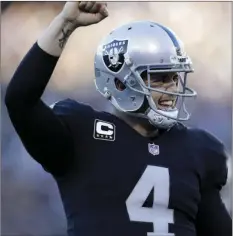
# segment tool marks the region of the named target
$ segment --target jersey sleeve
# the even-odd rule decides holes
[[[5,99],[5,103],[8,111],[9,117],[19,137],[27,151],[36,161],[42,165],[45,170],[55,175],[60,176],[67,172],[72,165],[74,154],[74,142],[72,133],[65,121],[71,116],[71,108],[60,108],[60,110],[52,109],[41,100],[41,97],[51,76],[59,58],[50,55],[45,52],[35,43],[26,55],[16,70],[7,88]],[[80,120],[83,116],[83,114],[79,114]]]
[[[72,165],[74,148],[72,135],[63,122],[46,104],[41,101],[39,101],[37,105],[31,110],[21,115],[16,115],[19,113],[12,110],[11,120],[16,131],[20,138],[20,139],[26,150],[34,160],[41,164],[44,169],[55,176],[60,176],[66,173]]]
[[[204,143],[207,145],[206,150],[205,158],[206,164],[206,173],[204,185],[201,191],[201,201],[198,208],[198,212],[196,222],[197,236],[207,236],[205,235],[217,236],[221,235],[228,236],[232,235],[232,221],[230,216],[222,200],[220,192],[225,185],[227,181],[227,155],[224,146],[221,142],[211,135],[207,134],[208,141]]]
[[[219,192],[226,183],[228,174],[227,161],[228,157],[227,152],[223,143],[215,137],[212,135],[206,132],[204,137],[206,136],[205,140],[207,141],[203,142],[206,146],[204,147],[205,151],[204,154],[206,169],[205,179],[203,189],[203,191],[207,191],[209,189],[215,188],[219,190]]]
[[[214,188],[210,190],[203,193],[201,201],[199,205],[199,208],[197,216],[196,225],[197,236],[205,236],[209,235],[214,236],[218,236],[222,235],[227,236],[231,236],[232,234],[232,220],[221,198],[221,196],[219,190]]]
[[[54,113],[62,122],[69,131],[72,137],[73,137],[73,141],[77,144],[84,145],[86,144],[84,139],[85,139],[87,131],[93,123],[93,122],[95,115],[95,111],[92,107],[87,104],[70,99],[66,99],[62,101],[60,101],[55,103],[50,106],[52,109]]]

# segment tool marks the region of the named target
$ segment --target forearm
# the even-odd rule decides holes
[[[60,56],[69,37],[74,30],[79,26],[87,26],[92,24],[96,24],[108,16],[108,12],[106,7],[106,3],[102,4],[97,2],[84,2],[75,1],[71,2],[67,2],[64,6],[63,9],[57,17],[52,21],[50,25],[41,36],[38,41],[38,44],[42,50],[53,56]]]
[[[49,80],[53,72],[57,62],[62,52],[69,37],[75,28],[77,28],[73,21],[65,20],[60,14],[56,16],[49,26],[41,36],[38,41],[31,49],[24,58],[18,67],[8,87],[6,97],[6,104],[12,106],[19,106],[20,104],[23,106],[29,106],[33,107],[35,103],[39,100],[42,95]]]
[[[38,40],[38,44],[41,49],[50,55],[59,57],[61,54],[64,48],[67,41],[71,34],[77,27],[75,23],[75,21],[71,21],[65,20],[64,19],[61,15],[58,15],[51,23],[50,25],[41,36]]]
[[[58,57],[51,56],[39,48],[37,44],[35,44],[26,55],[18,67],[11,80],[8,86],[6,93],[5,101],[8,108],[8,110],[14,110],[15,112],[25,110],[29,110],[35,106],[39,101],[52,74],[58,60]]]

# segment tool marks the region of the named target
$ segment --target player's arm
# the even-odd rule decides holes
[[[67,41],[69,37],[75,29],[82,26],[86,26],[97,23],[101,21],[108,16],[108,12],[105,4],[98,2],[91,1],[93,2],[67,2],[64,7],[62,12],[58,15],[44,33],[38,40],[38,44],[42,50],[51,55],[56,56],[60,56]]]
[[[15,129],[29,154],[43,166],[47,170],[56,175],[63,174],[65,170],[69,167],[72,160],[74,147],[73,146],[73,140],[69,128],[55,112],[43,103],[41,97],[51,76],[64,47],[66,42],[73,31],[78,27],[92,24],[100,21],[105,18],[107,13],[103,4],[92,2],[67,2],[62,11],[52,22],[48,28],[30,50],[19,65],[9,84],[6,92],[5,101],[10,118]]]
[[[220,192],[223,186],[225,186],[227,179],[227,165],[226,163],[227,159],[227,155],[222,144],[217,152],[212,153],[212,163],[209,163],[209,167],[210,165],[208,176],[206,180],[205,186],[201,193],[201,201],[199,205],[199,208],[197,216],[196,226],[197,232],[197,236],[218,236],[222,235],[227,236],[232,236],[232,220],[221,198]]]
[[[207,192],[202,195],[202,200],[200,204],[199,209],[197,220],[196,229],[197,227],[197,236],[218,236],[222,235],[227,236],[231,236],[232,234],[232,220],[222,200],[220,195],[220,191],[216,189],[214,190]]]

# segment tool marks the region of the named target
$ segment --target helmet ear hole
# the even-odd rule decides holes
[[[118,89],[116,90],[122,91],[126,89],[126,86],[117,78],[114,79],[114,80],[116,88]]]
[[[146,80],[148,80],[147,75],[147,70],[143,70],[145,71],[142,71],[140,75],[142,79],[145,83],[149,81]]]

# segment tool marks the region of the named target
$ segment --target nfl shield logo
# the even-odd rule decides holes
[[[116,73],[120,71],[124,64],[124,55],[127,51],[128,45],[128,40],[113,40],[113,41],[103,46],[103,59],[104,63],[109,70]]]
[[[159,155],[159,146],[154,144],[155,143],[149,143],[148,146],[148,151],[153,155]]]

